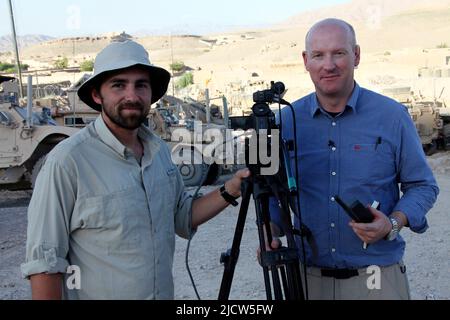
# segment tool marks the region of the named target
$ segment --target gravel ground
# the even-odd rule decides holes
[[[429,158],[430,164],[436,175],[441,191],[438,201],[428,215],[430,229],[423,235],[414,234],[408,230],[403,230],[402,234],[407,242],[407,248],[404,260],[408,268],[412,299],[450,299],[450,225],[448,221],[448,209],[450,205],[450,153],[442,153]],[[25,253],[26,229],[26,209],[29,199],[30,192],[12,192],[0,191],[0,299],[30,299],[29,282],[21,279],[19,266],[23,261]],[[220,255],[231,247],[239,209],[229,208],[216,218],[201,227],[191,243],[189,258],[189,264],[201,299],[217,299],[223,273],[223,267],[220,263]],[[265,299],[265,294],[262,271],[256,260],[255,253],[258,242],[253,203],[251,203],[248,214],[241,246],[240,259],[236,267],[230,295],[230,299]],[[187,241],[178,238],[174,264],[174,275],[176,299],[195,299],[196,296],[185,267],[185,257]],[[208,192],[213,187],[206,187],[201,192]]]

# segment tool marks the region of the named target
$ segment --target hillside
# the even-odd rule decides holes
[[[54,39],[54,38],[49,36],[43,35],[27,35],[23,36],[18,36],[18,42],[19,48],[23,49],[36,44]],[[13,51],[13,47],[12,38],[10,35],[0,36],[0,52],[4,52]]]
[[[246,30],[202,36],[195,35],[175,36],[149,36],[135,38],[148,49],[153,63],[169,68],[172,61],[182,61],[193,70],[195,85],[189,92],[176,92],[181,96],[188,94],[194,97],[208,85],[212,95],[224,94],[235,103],[245,108],[251,107],[251,101],[233,101],[249,99],[253,91],[267,87],[271,80],[283,80],[289,89],[287,99],[293,99],[312,90],[311,81],[304,69],[301,57],[306,32],[313,23],[324,17],[336,17],[345,19],[354,25],[359,43],[362,48],[362,62],[356,74],[359,83],[375,90],[381,90],[387,86],[411,86],[423,93],[431,95],[445,87],[450,87],[450,78],[433,79],[429,78],[418,78],[419,69],[426,67],[430,69],[428,73],[433,73],[435,68],[445,68],[446,58],[450,53],[450,0],[432,0],[425,2],[414,0],[395,1],[381,0],[356,0],[343,4],[295,15],[283,23],[266,29]],[[51,67],[56,59],[67,56],[70,66],[77,66],[84,60],[93,59],[98,52],[112,40],[107,34],[102,36],[59,39],[40,43],[22,50],[24,63],[40,69]],[[75,81],[81,74],[52,73],[50,77],[40,79],[40,83],[66,80]],[[444,98],[450,97],[450,89],[444,90]]]

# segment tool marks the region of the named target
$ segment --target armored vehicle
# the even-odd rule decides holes
[[[445,102],[438,99],[427,99],[420,94],[416,95],[411,89],[410,87],[398,87],[383,90],[383,93],[403,104],[407,107],[410,115],[415,124],[425,152],[428,156],[434,153],[439,149],[450,150],[450,109],[446,106]]]
[[[77,129],[58,126],[50,116],[50,110],[46,108],[42,108],[42,112],[34,112],[32,108],[32,102],[30,101],[27,108],[20,107],[18,104],[18,96],[19,88],[16,79],[9,77],[0,76],[0,188],[15,190],[33,187],[39,171],[44,162],[46,155],[61,141],[76,133]]]
[[[433,131],[437,130],[437,134],[433,133],[433,138],[431,142],[430,141],[427,149],[425,146],[425,151],[429,154],[435,153],[434,152],[439,149],[444,150],[450,150],[450,109],[443,100],[437,99],[421,99],[414,102],[412,105],[418,107],[422,110],[429,110],[422,113],[429,114],[421,117],[425,119],[427,116],[429,121],[422,121],[423,123],[421,128],[425,128],[425,130],[429,130],[430,127],[434,126]],[[428,116],[432,113],[434,113],[433,117]],[[419,132],[420,135],[420,129]]]
[[[443,122],[443,127],[441,137],[441,141],[443,149],[448,150],[450,150],[450,108],[448,105],[447,107],[445,103],[443,103],[439,106],[438,104],[438,108],[440,116]]]
[[[226,138],[226,129],[224,125],[198,122],[195,124],[194,120],[186,120],[180,121],[173,109],[165,107],[158,107],[151,110],[149,116],[149,127],[158,135],[167,142],[171,150],[174,159],[183,152],[191,153],[187,157],[191,161],[182,161],[180,164],[175,161],[182,176],[186,186],[196,186],[200,185],[205,177],[204,185],[209,185],[214,183],[223,171],[233,170],[233,165],[217,164],[218,160],[221,155],[205,155],[204,148],[209,144],[205,139],[203,134],[199,137],[195,137],[196,132],[204,133],[209,129],[215,129],[220,131]],[[181,130],[188,135],[188,140],[178,141],[175,134],[177,130]],[[222,160],[226,159],[227,155],[223,155]],[[195,125],[200,125],[200,128],[195,128]],[[206,163],[211,163],[210,167]],[[234,148],[233,153],[232,158],[234,155]]]
[[[409,112],[416,126],[423,147],[426,154],[430,155],[436,152],[439,142],[441,138],[443,127],[443,121],[440,117],[439,110],[429,105],[419,102],[413,102],[409,108]]]

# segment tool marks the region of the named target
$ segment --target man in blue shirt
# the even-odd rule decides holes
[[[326,19],[315,24],[306,36],[306,46],[303,56],[305,65],[315,86],[315,92],[293,103],[296,115],[300,200],[302,222],[311,230],[318,249],[315,255],[310,246],[305,244],[309,294],[310,299],[410,299],[405,268],[402,261],[406,243],[398,233],[404,227],[409,227],[413,232],[424,233],[428,227],[425,215],[432,207],[437,197],[439,190],[427,162],[415,127],[405,107],[386,97],[360,87],[354,80],[354,70],[360,62],[360,52],[353,27],[342,20]],[[374,217],[373,223],[355,223],[336,202],[335,195],[339,195],[342,199],[350,204],[352,200],[358,200],[369,207],[375,200],[380,203],[379,209],[369,208]],[[286,108],[282,112],[283,136],[287,139],[293,139],[293,118],[290,110]],[[277,204],[272,202],[271,209],[273,220],[277,220]],[[399,183],[404,196],[400,197]]]

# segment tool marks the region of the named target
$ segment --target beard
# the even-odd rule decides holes
[[[149,112],[149,107],[139,102],[128,103],[122,103],[116,106],[106,106],[102,98],[103,110],[108,117],[113,123],[122,128],[130,130],[134,130],[138,128],[143,124],[147,117]],[[141,113],[136,113],[124,115],[124,109],[128,109],[139,110]]]

